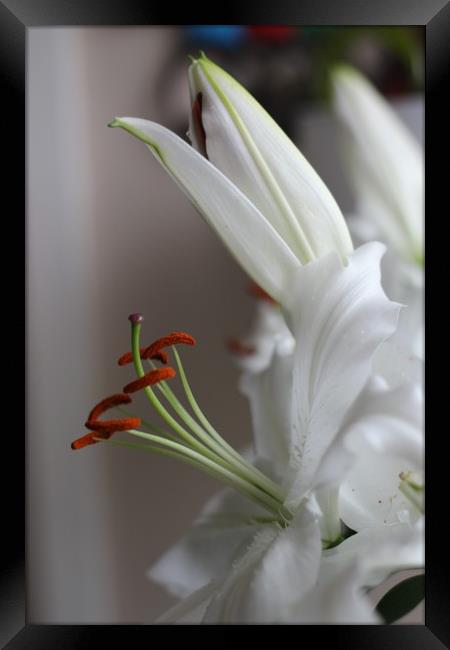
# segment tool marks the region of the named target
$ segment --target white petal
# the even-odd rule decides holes
[[[354,452],[356,460],[340,489],[340,511],[342,520],[351,528],[357,531],[369,526],[383,525],[388,526],[398,521],[407,512],[410,521],[415,522],[420,516],[419,510],[399,491],[399,473],[410,471],[419,471],[423,469],[423,414],[421,394],[415,385],[410,383],[393,389],[380,388],[376,382],[371,382],[360,395],[347,422],[347,443]]]
[[[341,517],[345,524],[354,530],[359,531],[365,528],[380,525],[388,526],[399,522],[404,513],[408,513],[410,520],[413,522],[419,518],[420,514],[407,498],[401,493],[398,487],[400,482],[399,473],[413,469],[407,459],[403,457],[387,457],[382,454],[368,453],[367,458],[359,460],[349,474],[341,489],[340,511]]]
[[[363,593],[361,587],[361,574],[359,562],[349,556],[342,561],[331,561],[323,558],[317,585],[300,600],[295,605],[285,616],[284,623],[333,624],[375,624],[381,622],[368,598]]]
[[[147,144],[158,161],[183,190],[207,221],[222,239],[226,246],[252,278],[270,294],[277,301],[284,302],[285,297],[284,292],[288,286],[292,271],[299,266],[299,262],[270,224],[247,198],[219,171],[185,142],[169,130],[155,123],[137,118],[117,118],[110,125],[120,126]]]
[[[424,364],[422,360],[418,357],[406,352],[399,344],[395,333],[393,337],[388,341],[384,342],[378,349],[373,360],[373,374],[381,377],[389,388],[395,388],[409,382],[415,384],[421,390],[423,386]]]
[[[352,250],[352,243],[342,214],[333,197],[319,176],[292,142],[268,114],[240,84],[223,70],[205,57],[201,57],[190,68],[190,81],[192,98],[202,92],[202,120],[206,135],[206,148],[209,159],[231,179],[254,203],[273,225],[303,263],[335,249],[344,259]]]
[[[423,188],[424,184],[423,159],[421,148],[389,105],[362,74],[349,67],[340,66],[333,74],[335,96],[334,103],[338,115],[351,135],[349,158],[355,189],[360,202],[359,211],[377,222],[390,242],[403,254],[413,260],[421,257],[423,245]]]
[[[315,517],[305,504],[300,510],[288,528],[281,530],[274,527],[267,527],[258,533],[249,549],[234,566],[229,576],[211,602],[206,613],[205,622],[252,623],[268,623],[280,621],[283,615],[302,594],[308,591],[315,584],[319,568],[321,551],[320,531]]]
[[[362,389],[369,375],[373,356],[378,346],[391,335],[395,329],[399,306],[387,299],[381,287],[379,265],[384,248],[381,244],[371,243],[360,247],[350,256],[348,266],[344,268],[336,255],[331,254],[300,269],[293,284],[289,309],[290,324],[296,341],[294,368],[292,423],[293,441],[290,459],[297,471],[297,478],[291,489],[290,504],[296,504],[311,486],[328,449],[337,435],[348,410]]]
[[[403,246],[404,240],[402,233],[400,244],[396,248],[391,238],[383,236],[373,219],[367,214],[347,216],[347,221],[355,243],[362,243],[375,240],[384,241],[389,247],[382,261],[382,285],[388,297],[404,305],[400,313],[397,329],[391,340],[408,353],[423,358],[424,354],[424,274],[423,269],[416,263],[410,261],[398,253],[398,247]]]
[[[382,280],[383,286],[388,296],[404,305],[401,311],[397,330],[392,339],[396,344],[410,354],[423,358],[424,354],[424,271],[418,265],[407,261],[391,250],[386,255],[382,265]]]
[[[231,565],[234,557],[243,545],[248,545],[263,521],[267,520],[267,512],[231,490],[224,490],[209,501],[189,532],[164,553],[147,573],[152,580],[166,588],[169,593],[179,597],[184,597],[215,579],[221,578]]]
[[[212,597],[216,593],[217,589],[216,583],[212,582],[199,589],[169,609],[156,619],[155,623],[160,624],[172,624],[201,623],[208,605]]]
[[[361,564],[361,570],[360,584],[366,586],[377,586],[391,574],[400,570],[422,568],[424,564],[424,541],[423,518],[413,526],[401,523],[385,526],[367,528],[348,538],[343,543],[325,553],[338,562],[344,562],[346,557],[356,561],[357,557]]]
[[[265,371],[258,373],[246,373],[240,380],[240,391],[249,398],[256,455],[264,460],[269,461],[273,468],[275,474],[274,479],[284,482],[289,478],[285,473],[288,466],[291,435],[291,425],[290,410],[292,402],[292,368],[293,358],[292,354],[282,354],[276,349],[273,354],[271,364]]]
[[[243,343],[254,350],[250,355],[237,356],[236,361],[240,368],[247,373],[259,373],[266,369],[270,364],[275,348],[281,354],[285,355],[291,353],[295,345],[295,342],[285,322],[282,312],[278,306],[270,304],[264,300],[259,300],[257,304],[254,320],[250,333],[242,339]]]

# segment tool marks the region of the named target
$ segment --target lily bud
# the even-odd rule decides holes
[[[376,223],[387,242],[399,252],[404,259],[421,264],[423,260],[424,199],[423,153],[420,146],[387,102],[363,75],[349,66],[341,65],[334,69],[331,76],[334,95],[334,108],[345,129],[348,166],[357,201],[357,209],[360,214]]]
[[[343,216],[336,202],[325,184],[294,144],[258,102],[232,77],[203,54],[189,67],[189,81],[192,108],[189,135],[194,147],[204,155],[244,193],[272,225],[303,265],[332,251],[337,251],[344,261],[354,248]]]
[[[221,238],[229,250],[256,283],[282,306],[289,301],[293,277],[300,267],[331,252],[336,253],[344,264],[354,248],[343,216],[334,199],[320,178],[291,141],[255,100],[230,76],[203,55],[191,65],[190,74],[193,110],[190,133],[195,147],[190,146],[175,134],[158,124],[138,118],[128,117],[115,118],[108,126],[122,128],[145,143],[157,160],[187,195],[195,207]]]

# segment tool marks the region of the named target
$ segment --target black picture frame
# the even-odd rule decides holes
[[[360,0],[312,0],[292,2],[260,0],[255,8],[230,1],[221,16],[189,9],[185,16],[178,10],[177,19],[186,18],[186,23],[224,24],[383,25],[421,25],[426,31],[426,141],[427,176],[426,209],[436,225],[427,224],[427,275],[434,281],[427,282],[426,306],[440,302],[440,289],[434,279],[444,277],[448,266],[448,249],[444,237],[431,235],[447,217],[441,211],[448,211],[445,201],[439,209],[439,196],[446,187],[445,168],[440,167],[439,151],[445,154],[445,110],[443,81],[448,61],[447,50],[450,39],[450,8],[447,0],[374,0],[365,2]],[[9,242],[4,244],[3,295],[4,315],[16,333],[24,324],[21,292],[11,281],[19,278],[17,253],[26,239],[24,214],[25,178],[25,54],[27,29],[39,25],[155,25],[174,24],[168,7],[156,2],[56,0],[4,0],[0,5],[0,60],[2,88],[2,135],[6,165],[3,175],[3,204],[10,206],[4,213],[4,235],[9,239],[12,226],[16,227],[13,263],[9,261],[11,251]],[[108,643],[109,638],[128,647],[138,647],[140,643],[149,642],[155,626],[33,625],[26,623],[25,602],[26,585],[25,566],[25,440],[16,417],[11,423],[5,416],[3,436],[7,451],[4,455],[2,477],[5,481],[2,493],[3,545],[0,596],[0,620],[4,621],[4,642],[9,650],[35,648],[88,648]],[[445,452],[447,425],[431,425],[440,406],[446,403],[443,393],[441,398],[427,361],[426,377],[428,450],[426,465],[428,486],[427,511],[438,515],[427,517],[426,540],[426,610],[425,625],[405,626],[305,626],[300,634],[313,634],[316,645],[332,641],[333,648],[381,649],[409,650],[414,648],[432,650],[445,647],[449,643],[448,624],[449,601],[446,580],[446,537],[443,532],[448,509],[448,456]],[[21,413],[20,393],[17,389],[24,375],[15,348],[2,366],[7,369],[8,382],[2,398],[7,402],[12,395],[19,395],[19,404],[14,413]],[[448,341],[448,334],[439,318],[427,323],[427,354],[432,356],[432,348],[436,341]],[[11,407],[6,403],[5,412],[10,413]],[[10,348],[8,336],[3,345]]]

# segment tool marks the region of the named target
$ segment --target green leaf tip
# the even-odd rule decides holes
[[[112,128],[116,127],[121,126],[120,122],[121,121],[116,118],[114,118],[111,122],[106,125],[111,128]]]

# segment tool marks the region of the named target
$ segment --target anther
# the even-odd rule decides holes
[[[153,358],[155,354],[159,353],[161,349],[169,346],[178,344],[195,345],[196,343],[195,339],[190,335],[184,332],[173,332],[157,340],[147,347],[145,351],[141,356],[144,359]]]
[[[238,356],[249,356],[255,354],[256,350],[255,346],[243,343],[237,339],[232,338],[227,340],[226,344],[229,351]]]
[[[131,352],[127,352],[121,356],[118,360],[118,365],[122,366],[132,362],[133,360],[133,356]],[[160,361],[161,363],[166,364],[168,360],[168,356],[164,351],[159,351],[152,356],[151,359]],[[147,347],[143,348],[140,348],[140,355],[141,359],[144,358],[149,358],[146,356],[144,357],[143,354],[147,351]]]
[[[167,379],[174,377],[176,373],[174,369],[170,367],[166,367],[150,371],[140,378],[126,385],[123,390],[126,393],[133,393],[144,388],[155,384]]]
[[[72,442],[70,447],[74,450],[80,449],[92,444],[96,444],[98,440],[94,440],[93,436],[95,435],[94,433],[90,432]]]
[[[254,297],[267,302],[275,306],[277,303],[267,292],[254,282],[252,282],[248,288],[248,293]]]
[[[130,418],[126,418],[106,420],[102,421],[98,420],[88,420],[85,424],[86,427],[92,429],[97,433],[110,435],[113,433],[121,431],[125,431],[138,428],[141,424],[141,418],[131,417]]]
[[[119,405],[126,404],[130,403],[132,400],[129,395],[121,394],[115,394],[111,396],[106,398],[97,404],[90,412],[88,417],[88,421],[93,421],[97,420],[100,415],[107,410],[111,408]]]

